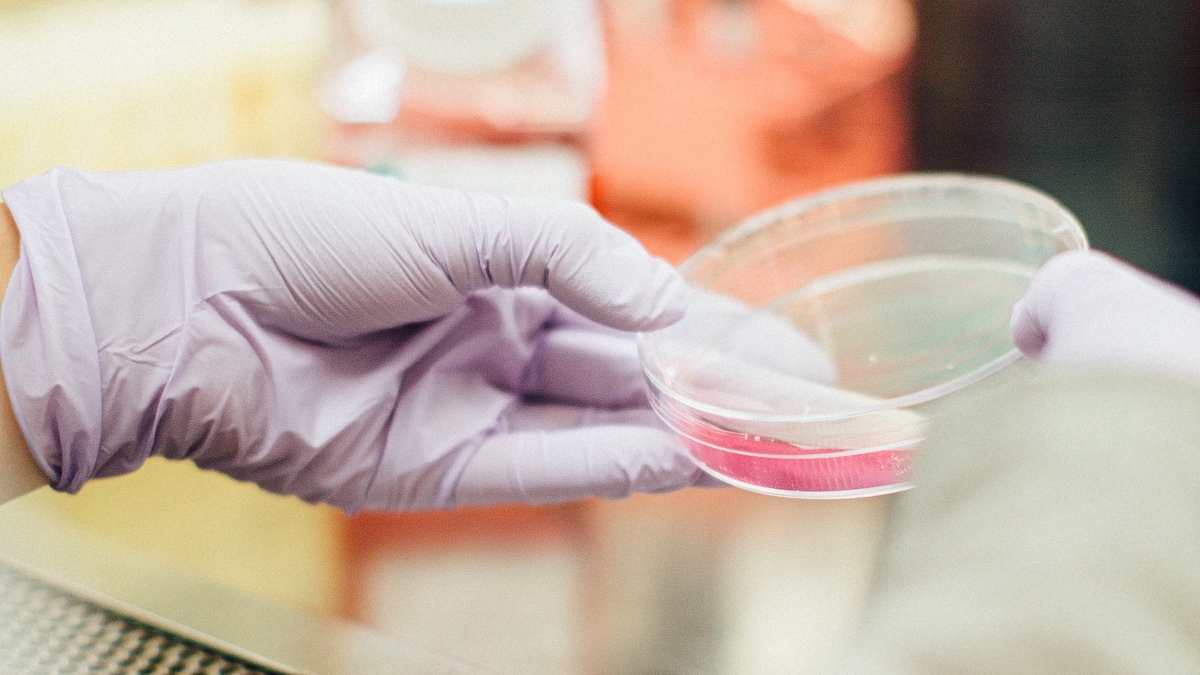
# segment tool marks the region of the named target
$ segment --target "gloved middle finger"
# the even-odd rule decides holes
[[[523,394],[584,405],[614,408],[646,405],[644,379],[633,334],[595,331],[582,328],[560,328],[547,330],[541,337],[536,353],[525,375],[521,388]]]
[[[630,408],[617,410],[553,403],[518,403],[506,411],[503,416],[505,430],[510,433],[539,430],[546,431],[595,426],[640,426],[667,429],[653,411],[648,408]]]

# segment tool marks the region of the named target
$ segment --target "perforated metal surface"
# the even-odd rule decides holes
[[[0,675],[74,675],[78,674],[143,675],[279,675],[277,671],[264,669],[214,648],[185,639],[77,596],[15,569],[0,564]]]

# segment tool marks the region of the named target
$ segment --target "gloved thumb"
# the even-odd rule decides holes
[[[1020,350],[1046,364],[1154,372],[1199,381],[1200,367],[1200,299],[1111,256],[1093,251],[1074,251],[1056,255],[1036,273],[1024,297],[1014,306],[1011,327],[1013,341]]]

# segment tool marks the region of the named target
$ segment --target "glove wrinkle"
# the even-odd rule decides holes
[[[520,377],[516,390],[522,396],[536,395],[539,389],[538,385],[541,380],[541,373],[547,347],[547,332],[539,331],[533,342],[531,357]]]
[[[0,355],[15,415],[39,466],[57,490],[76,493],[106,458],[101,456],[99,433],[102,426],[101,379],[96,332],[88,310],[85,289],[65,207],[60,198],[65,172],[54,168],[39,179],[28,179],[1,193],[21,230],[21,255],[8,286],[0,316]]]

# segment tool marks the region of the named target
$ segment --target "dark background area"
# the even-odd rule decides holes
[[[916,169],[957,170],[1003,175],[1032,185],[1056,197],[1079,217],[1093,245],[1179,284],[1200,292],[1200,59],[1197,2],[1131,0],[917,0],[921,28],[913,74],[914,154]]]

